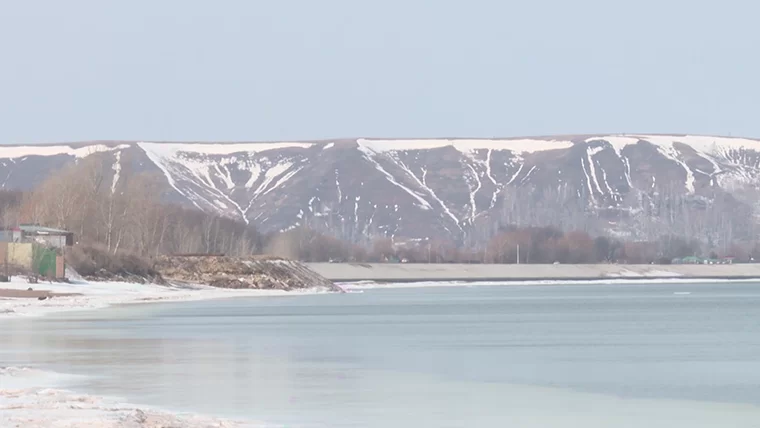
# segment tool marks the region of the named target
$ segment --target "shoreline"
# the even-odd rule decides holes
[[[35,289],[30,292],[26,291],[30,284],[19,281],[2,284],[2,289],[8,290],[10,294],[19,293],[21,297],[5,297],[0,294],[0,320],[7,317],[42,316],[53,313],[87,310],[102,309],[117,305],[149,303],[162,303],[249,297],[281,297],[325,293],[329,291],[318,289],[295,290],[291,291],[247,289],[227,289],[195,284],[191,285],[165,285],[113,282],[33,283]],[[35,299],[39,295],[49,296],[44,300]],[[22,295],[29,292],[29,296]]]
[[[96,396],[67,389],[76,376],[28,367],[5,367],[0,360],[0,426],[32,428],[77,428],[84,426],[95,428],[158,428],[170,426],[180,426],[184,428],[240,428],[272,426],[259,421],[243,421],[185,412],[177,412],[145,405],[138,405],[122,401],[115,397]],[[224,289],[201,285],[165,286],[149,284],[90,282],[29,284],[18,279],[2,285],[6,296],[0,296],[0,326],[4,320],[31,318],[76,311],[102,310],[118,305],[182,302],[235,298],[299,296],[327,292],[319,289],[292,291],[270,290],[242,290]],[[49,296],[46,300],[37,300],[40,295]],[[30,292],[26,289],[31,286],[35,289]]]

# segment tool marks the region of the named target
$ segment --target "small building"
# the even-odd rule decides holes
[[[0,230],[0,264],[4,267],[6,274],[11,270],[24,272],[53,279],[61,279],[65,277],[65,262],[64,258],[65,248],[74,245],[74,234],[68,231],[36,225],[25,224],[10,229]]]
[[[38,225],[25,224],[17,227],[0,231],[0,242],[10,242],[15,243],[32,242],[37,243],[46,247],[61,248],[74,245],[74,233],[64,230],[46,227]]]

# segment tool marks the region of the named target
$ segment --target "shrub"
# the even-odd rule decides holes
[[[125,279],[130,280],[139,279],[151,281],[160,280],[160,275],[153,265],[152,261],[133,253],[125,251],[110,252],[103,245],[78,245],[66,250],[66,262],[83,277],[109,280],[114,279]]]

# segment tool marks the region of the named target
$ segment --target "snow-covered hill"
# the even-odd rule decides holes
[[[731,221],[731,229],[750,222],[760,179],[760,140],[721,137],[646,135],[631,134],[502,139],[439,139],[395,140],[365,139],[310,142],[211,143],[100,142],[42,146],[0,146],[0,180],[4,188],[31,188],[55,169],[87,156],[103,156],[116,184],[123,173],[139,170],[153,172],[165,178],[168,200],[250,222],[265,230],[285,230],[303,225],[330,230],[343,238],[357,240],[374,235],[401,238],[447,238],[470,244],[484,240],[501,224],[553,224],[568,228],[601,229],[611,232],[638,236],[668,233],[696,233],[710,223]]]

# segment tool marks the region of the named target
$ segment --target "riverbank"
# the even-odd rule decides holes
[[[348,282],[371,281],[381,283],[404,283],[434,281],[446,282],[457,281],[524,282],[547,281],[592,281],[622,279],[629,280],[645,279],[650,280],[667,279],[700,280],[745,280],[760,279],[760,264],[704,265],[624,265],[608,264],[586,265],[536,265],[458,264],[421,264],[399,263],[371,264],[355,263],[310,263],[306,266],[328,279],[337,282]]]

